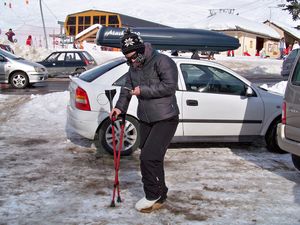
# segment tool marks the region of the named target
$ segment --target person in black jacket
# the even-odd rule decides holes
[[[122,113],[126,113],[130,100],[133,95],[138,98],[138,105],[137,114],[140,121],[140,132],[141,138],[140,147],[141,151],[140,158],[140,167],[142,176],[142,180],[145,196],[135,204],[135,208],[141,212],[150,212],[161,207],[167,196],[168,189],[165,183],[164,166],[164,157],[171,140],[173,137],[177,128],[179,110],[175,94],[178,80],[178,71],[175,63],[171,58],[152,49],[151,44],[143,42],[140,36],[127,30],[125,31],[121,41],[121,49],[126,58],[130,68],[126,75],[126,81],[125,88],[121,89],[120,95],[115,107],[110,114],[110,118],[113,115],[117,116]]]

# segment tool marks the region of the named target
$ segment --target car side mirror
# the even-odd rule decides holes
[[[247,97],[251,97],[255,95],[253,90],[249,85],[248,87],[247,85],[246,90],[245,96]]]

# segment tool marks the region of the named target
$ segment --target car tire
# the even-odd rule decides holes
[[[74,73],[71,75],[75,76],[78,76],[82,73],[86,71],[84,68],[79,68],[77,69],[76,69]]]
[[[265,136],[266,146],[267,144],[267,149],[269,152],[282,154],[287,153],[287,152],[281,149],[278,144],[277,138],[277,125],[281,122],[281,118],[274,120],[269,127],[267,132]]]
[[[124,142],[121,152],[121,156],[128,156],[132,154],[139,146],[140,139],[139,128],[139,122],[134,118],[130,116],[126,116],[125,126],[124,133]],[[113,155],[112,133],[112,128],[110,119],[106,119],[101,126],[98,133],[99,146],[100,146],[104,149],[109,153]],[[119,119],[115,121],[115,131],[116,135],[120,134],[121,128],[120,123],[121,119]],[[119,147],[118,136],[117,137],[116,145],[117,151]]]
[[[296,169],[300,172],[300,156],[292,154],[291,153],[291,157],[294,165]]]
[[[16,72],[12,74],[10,78],[10,83],[12,86],[13,87],[18,89],[22,89],[26,88],[29,84],[29,79],[26,73],[22,72]]]

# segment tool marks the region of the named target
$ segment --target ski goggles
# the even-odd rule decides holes
[[[126,57],[128,65],[129,64],[130,64],[134,62],[140,63],[144,61],[145,58],[143,54],[136,52],[131,56],[130,57]]]

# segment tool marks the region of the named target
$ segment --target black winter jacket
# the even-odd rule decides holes
[[[171,58],[152,49],[151,44],[147,43],[145,45],[145,61],[141,67],[134,68],[132,65],[126,75],[126,82],[125,86],[133,89],[137,86],[140,86],[141,93],[138,97],[138,106],[137,115],[140,120],[149,123],[168,119],[179,114],[179,111],[176,99],[175,92],[177,87],[178,77],[178,71],[175,63]],[[122,88],[116,107],[122,111],[122,113],[126,113],[132,96],[128,90]]]

